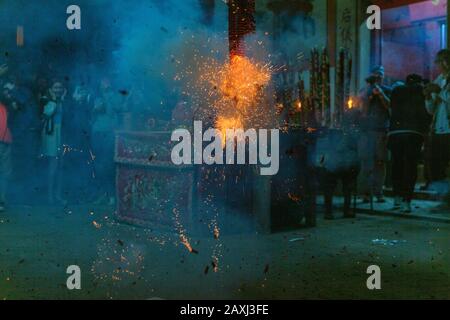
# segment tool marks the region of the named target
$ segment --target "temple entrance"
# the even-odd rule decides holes
[[[433,61],[437,52],[447,47],[447,0],[435,1],[412,1],[378,1],[382,9],[382,29],[372,37],[372,65],[380,64],[384,66],[386,71],[386,81],[391,84],[405,79],[408,74],[419,74],[425,79],[434,80],[437,76],[437,71]]]
[[[365,21],[360,24],[359,31],[359,54],[360,68],[358,72],[358,85],[360,89],[366,86],[366,80],[373,66],[383,65],[385,74],[384,83],[392,87],[403,84],[407,76],[411,74],[419,74],[426,82],[435,80],[440,74],[434,62],[437,53],[441,50],[447,48],[448,41],[447,0],[428,1],[414,0],[397,0],[391,1],[377,0],[371,2],[381,7],[382,11],[382,23],[381,30],[369,31],[366,26]],[[429,174],[427,168],[426,160],[430,152],[425,143],[425,149],[422,153],[422,157],[418,169],[418,180],[414,196],[415,200],[425,200],[418,205],[422,211],[429,211],[429,208],[435,207],[437,211],[442,211],[448,201],[445,197],[449,187],[447,182],[432,182],[430,188]],[[386,165],[387,177],[385,183],[385,195],[392,196],[391,163]],[[375,205],[371,210],[383,210],[389,207]],[[363,45],[370,42],[370,46]]]

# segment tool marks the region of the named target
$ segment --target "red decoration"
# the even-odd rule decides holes
[[[229,0],[228,4],[229,8],[229,38],[230,56],[238,55],[243,56],[245,55],[245,46],[243,40],[246,35],[256,32],[256,24],[254,16],[256,8],[255,0]]]

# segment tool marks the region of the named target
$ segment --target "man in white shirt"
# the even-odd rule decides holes
[[[450,159],[450,50],[445,49],[440,51],[437,55],[436,62],[441,72],[440,76],[432,83],[425,88],[426,104],[427,111],[433,116],[431,132],[431,181],[440,181],[446,179],[446,172]]]

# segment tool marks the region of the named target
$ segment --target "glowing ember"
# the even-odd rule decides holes
[[[244,125],[240,117],[234,117],[226,118],[228,117],[219,116],[216,122],[216,128],[221,131],[222,139],[222,146],[225,147],[226,145],[226,131],[228,130],[239,129],[243,129]]]
[[[220,235],[220,231],[218,227],[216,225],[214,228],[214,237],[216,240],[219,239]]]
[[[302,109],[302,103],[303,102],[299,101],[297,103],[297,108],[300,112]]]
[[[101,224],[100,224],[95,221],[93,221],[92,224],[93,224],[95,228],[100,229],[102,227]]]
[[[214,272],[217,273],[219,270],[219,266],[218,259],[217,257],[213,257],[213,261],[211,262],[212,266]]]
[[[190,243],[184,234],[181,234],[180,237],[181,243],[187,248],[190,253],[193,253],[194,251],[194,250],[190,244]]]

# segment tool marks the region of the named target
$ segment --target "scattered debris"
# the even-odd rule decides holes
[[[289,242],[293,243],[296,242],[303,241],[306,239],[302,237],[298,237],[300,238],[294,238],[289,240]]]
[[[371,241],[373,242],[371,243],[376,244],[387,246],[393,246],[402,243],[406,243],[406,240],[395,240],[379,239],[375,239]]]
[[[99,229],[103,226],[95,221],[92,222],[92,223],[95,227],[95,228]]]

